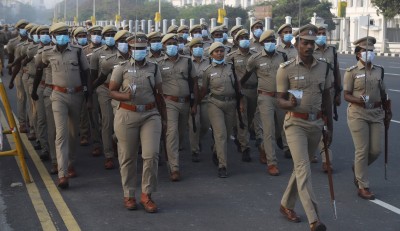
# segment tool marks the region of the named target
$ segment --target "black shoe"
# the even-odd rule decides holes
[[[288,159],[292,159],[291,151],[288,149],[289,150],[285,150],[284,153],[284,157]]]
[[[40,142],[41,141],[38,141],[34,142],[33,146],[35,150],[41,150],[42,148]]]
[[[250,151],[250,149],[248,148],[246,149],[242,152],[242,161],[245,162],[251,162]]]
[[[219,161],[216,153],[214,152],[213,151],[212,159],[213,163],[217,166],[219,165]]]
[[[46,161],[49,160],[49,153],[46,149],[46,151],[43,151],[39,156],[42,161]]]
[[[199,153],[195,152],[193,152],[192,155],[192,162],[200,162]]]
[[[281,137],[279,137],[276,141],[277,146],[282,150],[283,150],[283,141]]]
[[[225,167],[222,167],[218,169],[218,177],[223,178],[227,178],[228,176],[227,171]]]

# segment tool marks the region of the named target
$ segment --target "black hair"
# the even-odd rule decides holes
[[[361,46],[356,46],[354,52],[356,56],[356,60],[359,61],[359,58],[357,54],[364,48],[359,47]]]

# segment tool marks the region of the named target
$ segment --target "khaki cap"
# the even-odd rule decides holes
[[[125,38],[129,36],[130,35],[129,31],[125,30],[121,30],[117,32],[114,37],[114,40],[117,41],[120,39],[125,37]]]
[[[101,33],[103,34],[107,32],[117,32],[118,30],[115,26],[111,25],[108,25],[104,27]]]
[[[178,27],[177,31],[178,33],[184,30],[189,30],[189,27],[187,25],[183,25],[179,27]]]
[[[256,24],[260,24],[263,25],[263,22],[261,20],[257,20],[255,21],[251,24],[250,29],[252,29]]]
[[[217,26],[213,28],[212,28],[210,32],[212,34],[216,32],[223,32],[223,30],[221,26]]]
[[[102,31],[103,28],[102,27],[98,25],[95,25],[91,27],[88,29],[88,32],[97,31]]]
[[[35,26],[37,25],[33,23],[30,23],[26,25],[24,29],[27,29],[25,30],[29,31]]]
[[[317,30],[327,29],[327,26],[329,25],[325,24],[316,24],[315,26],[319,29]]]
[[[81,27],[77,27],[73,32],[73,36],[75,37],[80,33],[82,33],[87,34],[87,30],[85,28]]]
[[[194,25],[191,27],[189,32],[192,33],[193,30],[198,29],[202,29],[202,25],[201,24],[198,24]]]
[[[293,28],[292,27],[292,25],[290,24],[284,24],[280,26],[277,32],[279,35],[283,29],[287,27]]]
[[[24,24],[29,24],[29,22],[27,20],[23,19],[19,20],[15,25],[16,29],[17,28]]]
[[[30,33],[32,34],[36,34],[37,28],[41,25],[35,25],[31,28]]]
[[[173,33],[173,31],[177,31],[179,27],[176,25],[172,25],[168,28],[167,33]]]
[[[163,37],[161,42],[164,43],[168,40],[171,39],[179,40],[178,39],[178,38],[176,34],[172,33],[169,33],[167,34]]]
[[[155,38],[161,38],[162,36],[161,32],[157,31],[153,32],[152,32],[148,34],[147,33],[147,37],[149,40]]]
[[[245,34],[249,35],[249,33],[247,29],[242,29],[238,31],[235,36],[234,40],[238,40],[238,37],[242,35],[247,35]]]
[[[37,34],[41,34],[39,33],[43,30],[49,30],[50,28],[50,27],[46,25],[42,25],[38,27],[36,31]]]
[[[265,31],[264,31],[260,37],[259,42],[260,40],[260,43],[264,41],[266,39],[270,37],[274,37],[275,39],[275,32],[272,30],[267,30]]]
[[[198,44],[203,44],[203,40],[199,38],[195,38],[193,39],[187,44],[190,48],[195,45]]]
[[[232,35],[233,32],[243,29],[243,25],[234,25],[236,26],[232,27],[229,33]]]
[[[371,36],[367,36],[359,39],[353,42],[353,45],[363,48],[367,50],[371,50],[375,49],[374,45],[376,42],[376,38]]]
[[[126,39],[130,47],[136,48],[140,48],[147,47],[147,38],[145,34],[141,32],[136,32],[138,33],[134,33]]]
[[[314,40],[316,39],[316,35],[318,30],[316,26],[312,24],[308,24],[306,25],[301,27],[296,31],[293,34],[293,36],[297,38],[297,37],[308,40]]]
[[[225,46],[220,42],[214,42],[214,44],[213,42],[209,48],[209,51],[208,52],[210,56],[214,50],[220,47],[223,47],[225,50]]]
[[[68,31],[69,28],[68,25],[62,22],[57,22],[59,23],[56,23],[52,25],[51,25],[50,29],[50,33],[53,33],[61,31]]]

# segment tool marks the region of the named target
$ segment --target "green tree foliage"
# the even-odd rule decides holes
[[[383,15],[385,18],[390,19],[394,18],[395,16],[400,14],[400,1],[398,0],[372,0],[372,4],[378,8],[377,12],[379,15],[379,13]]]

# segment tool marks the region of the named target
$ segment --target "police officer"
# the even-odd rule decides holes
[[[205,50],[213,43],[213,40],[209,38],[208,24],[204,22],[205,23],[200,24],[201,28],[201,32],[203,40],[203,46]],[[208,52],[205,54],[208,55]]]
[[[195,24],[197,25],[194,25],[190,28],[189,32],[190,34],[192,39],[199,38],[197,39],[202,39],[202,28],[201,24]]]
[[[292,25],[290,24],[283,24],[278,30],[277,32],[280,40],[277,47],[277,50],[281,52],[285,52],[289,60],[295,58],[297,55],[297,49],[293,46],[292,41],[293,37],[292,30]]]
[[[175,34],[179,33],[177,31],[179,27],[176,25],[170,25],[172,26],[168,27],[167,31],[167,35],[169,33]]]
[[[165,54],[162,52],[162,48],[161,37],[162,37],[161,33],[157,31],[158,32],[152,32],[147,35],[148,43],[150,50],[148,53],[147,61],[156,62],[157,64],[158,60]],[[135,35],[138,37],[142,37],[140,38],[145,39],[145,36],[137,34]]]
[[[120,102],[115,114],[114,124],[116,135],[118,139],[119,158],[121,178],[124,197],[124,206],[130,210],[137,210],[135,195],[138,174],[137,170],[138,148],[140,143],[142,149],[143,167],[141,185],[142,190],[140,203],[142,204],[146,212],[152,213],[157,212],[157,206],[150,195],[157,190],[158,159],[159,146],[161,131],[161,118],[156,106],[156,100],[153,92],[157,92],[162,95],[161,74],[157,64],[146,61],[147,43],[134,35],[129,39],[131,50],[131,58],[115,68],[112,74],[109,87],[111,99],[112,98]]]
[[[203,83],[201,92],[201,96],[204,97],[207,93],[209,88],[210,92],[208,106],[208,114],[212,129],[215,142],[215,148],[218,160],[218,177],[223,178],[228,177],[227,168],[227,147],[228,139],[232,131],[233,126],[235,123],[235,112],[236,114],[235,105],[236,107],[235,85],[239,85],[238,80],[235,84],[235,77],[234,77],[231,64],[227,64],[224,59],[225,53],[224,55],[225,46],[219,42],[214,42],[210,47],[209,54],[212,59],[212,63],[206,69],[203,73]]]
[[[89,108],[91,103],[90,88],[91,84],[88,80],[89,72],[89,65],[81,47],[73,45],[69,43],[70,39],[68,33],[68,26],[64,23],[54,23],[50,28],[51,35],[56,40],[56,44],[53,48],[42,53],[42,61],[45,66],[51,66],[52,76],[53,90],[50,97],[53,111],[56,128],[56,151],[58,167],[58,178],[59,176],[58,187],[64,189],[69,187],[69,177],[77,176],[73,166],[75,159],[75,149],[77,145],[77,140],[78,124],[74,121],[78,121],[80,114],[83,98],[86,96]]]
[[[218,42],[223,43],[223,34],[224,32],[221,26],[216,26],[218,27],[214,27],[211,31],[211,38],[212,38],[214,42]],[[209,52],[207,51],[211,48],[210,47],[206,47],[204,50],[207,56],[208,56]],[[230,52],[230,48],[229,47],[225,47],[226,55]],[[204,40],[203,41],[204,43]]]
[[[337,59],[337,55],[336,48],[333,46],[327,45],[326,38],[326,24],[322,25],[317,25],[318,29],[317,37],[315,42],[316,44],[314,53],[314,57],[318,59],[322,59],[330,64],[334,77],[332,80],[331,97],[333,100],[333,104],[336,104],[336,106],[340,106],[341,102],[341,95],[342,89],[341,76],[339,68],[339,63]],[[322,168],[324,172],[328,173],[328,165],[326,163],[326,157],[324,153],[324,147],[322,139],[321,139],[319,147],[322,161]],[[332,153],[331,149],[328,149],[330,159],[330,163],[332,163]],[[311,161],[317,161],[316,157],[315,155]],[[329,166],[332,171],[332,166]]]
[[[235,25],[235,26],[231,28],[230,33],[231,37],[234,38],[236,34],[239,30],[243,29],[243,26],[241,25]],[[236,43],[238,42],[233,39],[233,44],[231,49],[231,53],[232,52],[238,49],[239,45],[239,44]]]
[[[391,116],[391,111],[385,105],[386,95],[383,72],[383,68],[374,64],[374,45],[377,40],[373,37],[365,37],[354,41],[356,57],[358,61],[356,65],[347,69],[344,76],[344,99],[349,103],[347,111],[347,122],[353,139],[355,151],[355,158],[353,168],[355,180],[355,184],[358,190],[358,194],[362,199],[375,200],[375,195],[369,190],[370,186],[368,176],[368,166],[372,164],[379,156],[381,152],[381,136],[384,117],[386,123],[390,122]],[[382,108],[388,112],[386,117]]]
[[[267,171],[270,175],[275,176],[279,175],[279,170],[277,164],[275,145],[275,141],[276,139],[275,134],[280,134],[283,126],[284,112],[282,109],[278,108],[276,97],[276,74],[280,64],[285,61],[285,54],[280,52],[276,51],[276,43],[275,32],[272,30],[266,30],[260,37],[260,43],[265,45],[262,51],[250,57],[247,63],[247,71],[255,73],[258,80],[258,100],[257,100],[262,122],[264,138],[263,139],[263,146],[265,150],[266,156],[262,156],[263,152],[260,150],[260,162],[268,164],[268,168]],[[278,128],[278,132],[274,130]],[[274,123],[278,124],[276,127]]]
[[[195,118],[196,126],[196,132],[194,132],[192,120],[193,119],[189,118],[189,136],[192,154],[192,162],[199,162],[200,160],[201,143],[200,142],[208,132],[210,125],[207,108],[208,102],[208,96],[206,95],[199,103],[197,109],[197,113]],[[193,38],[188,44],[190,51],[194,67],[197,72],[199,89],[203,83],[203,78],[202,80],[204,70],[209,66],[210,60],[204,56],[203,42],[201,38]]]
[[[111,54],[104,58],[100,65],[99,77],[94,81],[93,87],[97,93],[100,109],[102,115],[101,120],[101,130],[103,143],[104,153],[106,159],[104,165],[106,169],[113,169],[114,167],[113,158],[116,153],[113,147],[113,140],[109,137],[113,137],[114,129],[113,125],[114,117],[113,109],[110,96],[109,85],[111,74],[113,70],[119,63],[124,61],[129,58],[128,48],[128,44],[126,40],[129,35],[129,31],[124,30],[116,32],[114,38],[118,52]]]
[[[258,51],[262,50],[263,46],[263,45],[259,43],[259,41],[260,37],[264,30],[264,28],[263,24],[261,20],[256,20],[251,24],[250,29],[253,35],[253,37],[251,40],[251,42],[250,47],[255,50]]]
[[[1,64],[0,65],[1,75],[3,75],[3,73],[2,71],[4,67],[4,45],[6,45],[8,41],[7,33],[6,35],[5,30],[4,32],[0,26],[0,60]]]
[[[179,165],[179,144],[183,142],[179,138],[179,131],[184,129],[188,121],[189,113],[196,114],[197,106],[197,92],[198,88],[197,79],[197,73],[190,57],[182,56],[178,54],[178,42],[176,34],[166,34],[162,40],[164,50],[166,54],[159,62],[161,74],[163,81],[162,85],[166,104],[168,121],[167,126],[166,139],[168,160],[171,174],[169,178],[173,181],[179,181],[181,177]],[[195,102],[191,109],[189,103],[190,97],[189,82],[193,82],[193,89],[195,97]]]
[[[233,45],[232,43],[228,41],[228,27],[224,24],[222,25],[221,26],[221,27],[223,31],[223,44],[230,49],[228,50],[231,51]]]
[[[178,49],[180,54],[185,55],[190,55],[189,47],[186,46],[187,42],[188,44],[189,31],[189,27],[186,25],[182,25],[177,29],[178,41]]]
[[[312,54],[315,48],[315,43],[317,28],[313,25],[309,24],[302,27],[295,33],[296,39],[295,47],[298,51],[298,56],[294,59],[282,64],[278,70],[277,75],[277,90],[278,94],[277,99],[280,107],[288,111],[285,117],[284,126],[288,143],[291,151],[294,164],[294,169],[281,201],[280,211],[288,220],[299,223],[300,219],[293,210],[297,197],[299,197],[307,216],[311,231],[320,230],[326,230],[326,226],[319,220],[316,198],[313,191],[311,180],[310,158],[313,154],[318,146],[324,124],[322,116],[326,118],[329,131],[326,130],[328,146],[331,140],[332,122],[332,101],[330,97],[330,77],[326,75],[326,71],[329,67],[327,63],[316,60]],[[326,106],[323,112],[321,110],[321,104]],[[289,96],[290,91],[293,95]]]
[[[88,45],[87,33],[88,34],[86,29],[82,27],[78,27],[73,30],[73,36],[75,40],[77,45],[84,47]]]

